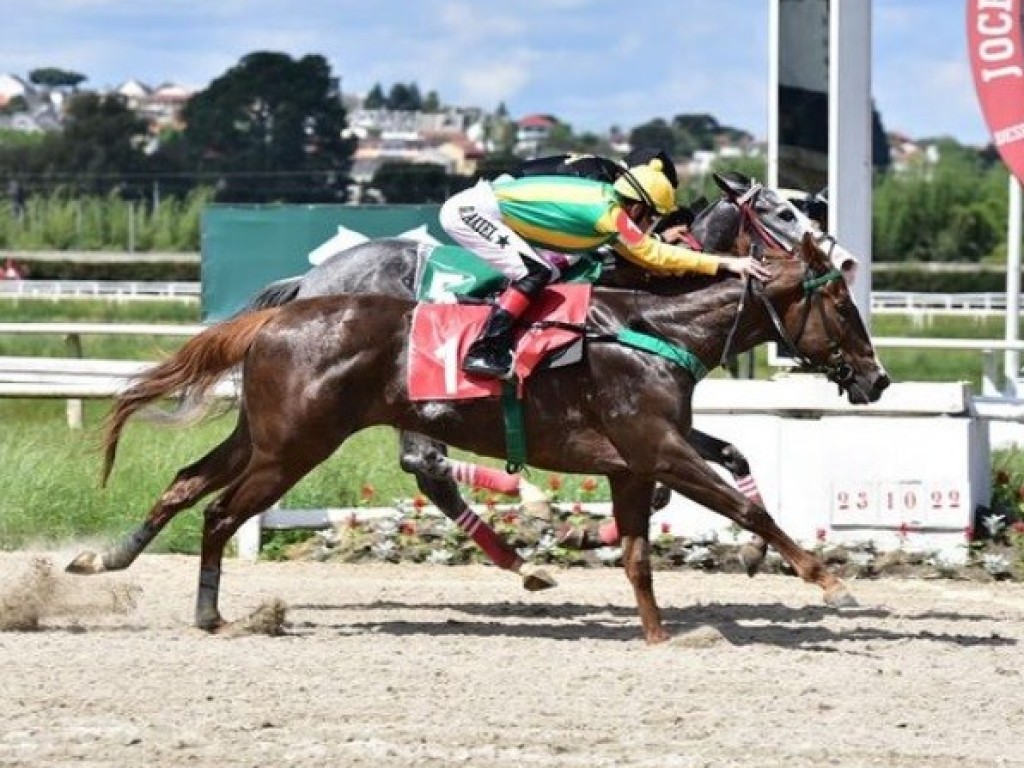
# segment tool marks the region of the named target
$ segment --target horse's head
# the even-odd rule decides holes
[[[809,235],[828,255],[833,265],[843,271],[849,280],[858,260],[778,190],[768,187],[740,174],[724,174],[713,173],[714,180],[734,208],[735,214],[723,209],[719,215],[724,218],[725,224],[708,221],[709,234],[733,226],[729,219],[734,219],[738,231],[745,231],[765,246],[783,249],[799,257],[803,238]],[[704,243],[707,250],[728,250],[729,242]]]
[[[870,337],[841,272],[809,233],[801,240],[799,260],[781,262],[780,273],[765,287],[766,307],[774,325],[777,339],[805,368],[823,373],[845,393],[851,403],[862,404],[876,401],[890,384],[890,379],[877,357]]]

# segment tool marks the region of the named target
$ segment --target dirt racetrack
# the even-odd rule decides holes
[[[815,589],[789,577],[657,572],[655,586],[676,640],[651,648],[640,641],[631,591],[618,568],[559,571],[559,588],[543,593],[523,593],[516,577],[485,567],[228,562],[222,584],[222,611],[231,620],[279,599],[288,605],[284,635],[208,636],[190,627],[198,560],[180,556],[144,556],[125,573],[78,578],[60,572],[71,554],[41,554],[0,552],[0,729],[0,766],[651,766],[1024,766],[1020,735],[1024,722],[1024,585],[887,580],[853,583],[863,607],[836,613],[825,610]]]

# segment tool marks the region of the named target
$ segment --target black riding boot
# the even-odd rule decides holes
[[[491,313],[481,333],[472,343],[468,349],[462,363],[462,371],[468,375],[506,380],[513,378],[512,366],[513,362],[512,348],[513,342],[513,330],[517,317],[496,303],[491,309]]]

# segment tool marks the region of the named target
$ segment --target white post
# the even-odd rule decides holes
[[[237,548],[237,555],[240,559],[248,561],[255,561],[259,559],[262,532],[261,530],[262,514],[258,514],[245,521],[237,530],[235,536]]]
[[[1007,231],[1006,315],[1005,320],[1005,339],[1009,342],[1016,342],[1019,336],[1020,298],[1021,242],[1022,195],[1021,184],[1011,172],[1009,176],[1009,197]],[[1005,377],[1004,394],[1011,397],[1016,397],[1017,383],[1020,373],[1020,351],[1007,349],[1004,354],[1004,373]]]
[[[872,132],[871,85],[871,2],[829,1],[829,148],[828,167],[829,223],[832,234],[860,260],[853,292],[855,301],[866,324],[870,329],[871,266]]]
[[[769,76],[768,93],[768,149],[766,173],[766,184],[774,188],[778,188],[779,154],[778,150],[779,136],[779,102],[780,73],[779,68],[780,0],[770,0],[769,11],[769,51],[768,72]]]

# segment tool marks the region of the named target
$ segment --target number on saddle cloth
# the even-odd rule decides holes
[[[417,276],[416,297],[418,301],[434,303],[451,303],[461,298],[484,299],[501,291],[508,281],[502,274],[472,252],[459,246],[438,246],[424,253]],[[560,282],[596,282],[600,276],[603,266],[600,260],[585,255],[563,273]]]

